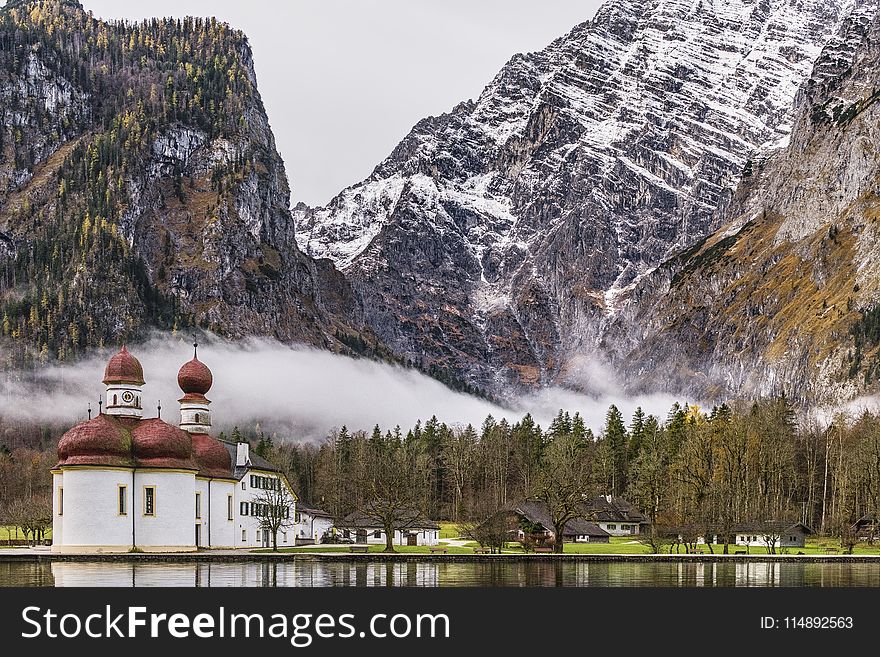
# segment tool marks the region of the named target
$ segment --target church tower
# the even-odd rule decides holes
[[[178,383],[184,395],[180,400],[180,428],[192,434],[208,434],[211,429],[210,402],[205,396],[212,386],[213,378],[210,369],[197,358],[197,342],[194,346],[194,357],[180,368],[178,375]]]
[[[129,353],[124,344],[120,351],[110,359],[106,367],[103,382],[106,387],[106,414],[122,417],[137,418],[142,418],[142,387],[144,383],[143,369],[138,359]]]

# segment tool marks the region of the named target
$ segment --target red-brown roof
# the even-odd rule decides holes
[[[139,420],[132,430],[133,449],[136,462],[141,467],[148,467],[196,469],[196,465],[193,459],[193,448],[190,434],[175,426],[169,424],[158,418]]]
[[[212,385],[213,379],[210,369],[195,357],[180,368],[178,375],[178,382],[181,389],[185,393],[191,393],[203,395],[209,391]]]
[[[207,434],[192,434],[193,455],[199,469],[198,475],[208,477],[232,477],[232,467],[230,455],[222,443]]]
[[[136,385],[144,385],[144,380],[143,369],[138,359],[131,354],[124,344],[118,353],[111,358],[106,367],[103,382],[105,384],[114,384],[126,383]]]
[[[65,433],[60,439],[57,451],[60,465],[99,465],[133,467],[132,440],[130,427],[127,422],[102,414],[88,421],[78,424]]]
[[[193,457],[192,439],[188,433],[157,418],[141,420],[134,418],[122,418],[101,413],[95,418],[77,425],[64,434],[59,442],[58,450],[59,466],[69,466],[82,465],[186,469],[197,470],[198,466]]]

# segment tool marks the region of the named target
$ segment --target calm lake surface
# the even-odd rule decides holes
[[[0,586],[100,586],[123,587],[173,586],[180,587],[338,587],[403,586],[436,587],[499,586],[635,587],[880,587],[880,563],[772,563],[750,562],[723,563],[515,562],[506,563],[392,562],[352,562],[298,559],[294,561],[213,562],[209,563],[54,562],[48,563],[0,562]]]

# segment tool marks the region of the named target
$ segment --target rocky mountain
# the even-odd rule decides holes
[[[877,0],[860,3],[829,43],[797,96],[794,128],[788,146],[772,154],[753,168],[720,218],[726,225],[700,243],[670,260],[640,282],[606,331],[604,345],[618,367],[645,388],[676,387],[709,397],[734,390],[753,396],[784,393],[797,398],[828,403],[846,401],[874,388],[880,373],[880,200],[878,193],[880,134],[880,20]]]
[[[334,261],[362,300],[365,320],[380,338],[399,356],[460,374],[476,385],[490,389],[576,380],[579,360],[592,357],[615,336],[626,344],[611,351],[612,360],[637,376],[651,368],[650,346],[639,352],[639,341],[662,335],[669,360],[675,359],[675,331],[662,333],[663,312],[674,314],[678,305],[658,303],[652,334],[633,299],[670,292],[670,275],[651,274],[674,255],[699,243],[719,227],[742,176],[754,177],[769,153],[787,145],[796,115],[794,98],[831,40],[842,53],[848,46],[837,35],[856,7],[852,0],[608,0],[595,17],[535,54],[514,56],[476,100],[462,103],[447,114],[422,120],[368,179],[345,190],[323,208],[296,207],[297,239],[305,253]]]
[[[872,389],[880,375],[880,305],[877,101],[880,97],[880,0],[648,0],[611,0],[590,20],[535,54],[514,56],[476,100],[420,122],[368,179],[340,193],[326,208],[289,207],[290,190],[256,86],[252,55],[245,36],[212,19],[153,19],[136,24],[101,22],[72,0],[12,0],[0,12],[0,349],[5,364],[71,358],[90,348],[137,337],[154,327],[182,330],[198,326],[229,337],[260,335],[410,363],[456,386],[499,394],[516,387],[558,383],[589,387],[587,362],[606,362],[629,389],[681,391],[700,399],[784,393],[813,401],[840,401]]]
[[[346,351],[345,343],[376,344],[358,320],[359,305],[348,284],[328,262],[316,262],[298,249],[289,208],[289,187],[257,88],[251,49],[244,35],[213,19],[154,19],[135,24],[101,22],[72,0],[17,0],[0,9],[0,309],[5,362],[72,357],[87,348],[138,337],[152,327],[177,328],[200,326],[225,336],[268,335]]]

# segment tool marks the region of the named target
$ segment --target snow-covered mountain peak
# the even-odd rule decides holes
[[[599,314],[613,311],[632,284],[676,251],[695,243],[715,228],[716,211],[727,203],[741,176],[767,150],[785,144],[792,127],[794,100],[820,52],[853,8],[854,0],[610,0],[589,20],[537,53],[514,56],[473,102],[462,103],[447,114],[421,121],[369,178],[343,192],[324,208],[296,210],[298,243],[311,256],[331,258],[369,301],[390,305],[375,316],[378,332],[403,355],[468,370],[473,362],[498,359],[523,381],[559,368],[558,349],[582,344]]]

